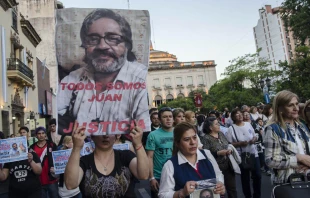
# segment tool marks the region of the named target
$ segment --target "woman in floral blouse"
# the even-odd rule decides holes
[[[228,149],[228,145],[229,143],[225,136],[221,131],[220,133],[220,125],[215,117],[210,117],[205,120],[203,127],[203,131],[206,135],[202,138],[203,149],[207,149],[211,151],[211,152],[215,158],[224,176],[224,181],[227,193],[229,198],[236,198],[237,196],[235,177],[235,173],[231,165],[230,166],[230,161],[228,157],[232,152],[232,150]]]

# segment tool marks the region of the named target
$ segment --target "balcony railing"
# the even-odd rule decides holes
[[[20,72],[33,81],[34,79],[33,71],[31,69],[18,59],[16,58],[11,58],[7,59],[8,61],[8,70],[11,71],[18,71]]]

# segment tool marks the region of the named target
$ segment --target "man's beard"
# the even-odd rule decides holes
[[[86,54],[85,61],[88,65],[89,66],[93,68],[96,72],[107,73],[111,73],[120,70],[124,64],[126,59],[127,59],[127,50],[124,54],[118,58],[117,57],[114,53],[107,50],[105,50],[95,49],[92,53],[88,54]],[[104,55],[109,57],[113,59],[114,60],[110,63],[109,61],[111,60],[104,60],[99,57],[102,55]]]

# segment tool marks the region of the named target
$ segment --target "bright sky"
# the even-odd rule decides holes
[[[225,67],[229,65],[228,61],[248,53],[253,53],[256,51],[255,42],[253,34],[253,27],[256,26],[259,16],[258,10],[266,5],[272,5],[272,7],[280,6],[283,0],[129,0],[130,9],[137,10],[149,10],[151,19],[153,47],[158,50],[166,51],[176,55],[179,61],[194,61],[215,60],[218,79],[223,78],[220,74],[224,72]],[[60,0],[66,8],[74,7],[85,8],[103,8],[128,9],[128,0]]]

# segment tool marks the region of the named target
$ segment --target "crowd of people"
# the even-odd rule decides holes
[[[233,198],[237,197],[237,191],[236,174],[240,174],[243,193],[246,198],[260,198],[262,190],[261,185],[262,173],[271,176],[272,185],[287,183],[292,173],[310,173],[310,102],[300,103],[297,95],[289,91],[281,91],[274,97],[272,105],[259,103],[254,106],[243,105],[230,111],[226,107],[223,112],[212,110],[206,115],[191,111],[185,111],[180,108],[173,108],[165,107],[158,110],[156,108],[150,109],[151,132],[144,132],[139,126],[135,125],[127,135],[110,135],[86,137],[85,127],[75,125],[72,136],[59,136],[56,131],[56,120],[52,119],[49,124],[49,130],[43,127],[35,128],[35,137],[31,137],[29,130],[25,125],[19,129],[19,136],[27,136],[28,146],[28,159],[20,161],[0,164],[0,198],[9,197],[54,198],[62,197],[66,198],[95,197],[135,197],[134,186],[140,180],[150,180],[151,197],[170,198],[180,198],[187,197],[197,189],[199,181],[216,179],[211,191],[205,191],[213,196]],[[55,174],[52,151],[72,149],[64,174]],[[88,155],[81,156],[80,152],[85,142],[94,142],[94,151]],[[129,143],[128,150],[119,150],[113,149],[113,144],[120,144]],[[1,131],[0,138],[5,139],[4,135]],[[251,182],[253,191],[251,192]]]

